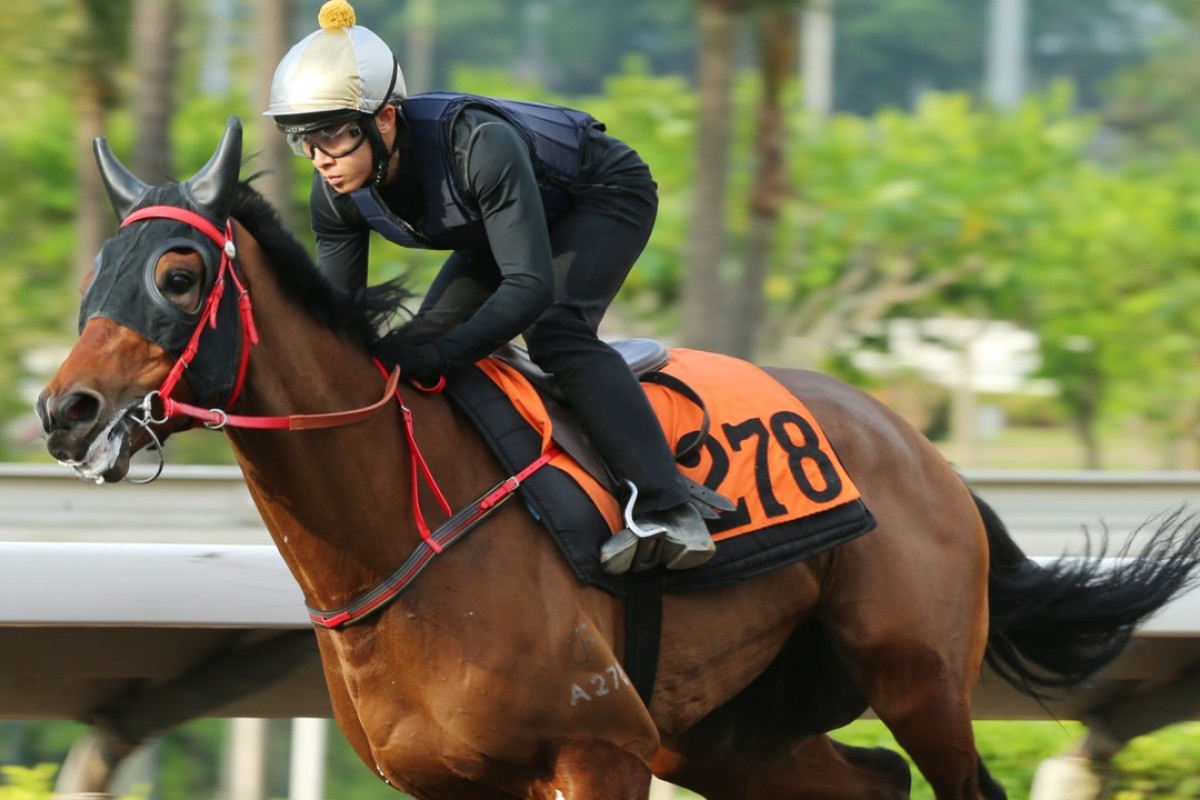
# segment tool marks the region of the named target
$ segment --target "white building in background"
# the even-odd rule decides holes
[[[952,390],[967,389],[979,393],[1019,393],[1052,394],[1054,387],[1050,380],[1032,378],[1040,365],[1037,336],[1007,321],[948,318],[922,320],[906,319],[891,320],[880,324],[878,331],[886,346],[886,350],[856,350],[851,356],[852,364],[869,374],[884,376],[905,373],[919,375],[930,382]]]

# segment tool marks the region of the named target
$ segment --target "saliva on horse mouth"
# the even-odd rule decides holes
[[[131,404],[117,414],[93,441],[83,461],[59,461],[74,470],[79,478],[100,484],[124,481],[133,484],[148,484],[160,477],[165,467],[162,437],[152,428],[145,401]],[[149,441],[133,450],[134,426],[141,427]],[[146,454],[146,459],[138,458],[142,454]]]
[[[120,481],[127,472],[131,446],[131,432],[136,421],[130,411],[126,410],[113,416],[109,423],[93,439],[82,459],[59,459],[58,463],[73,470],[78,478],[99,484]]]

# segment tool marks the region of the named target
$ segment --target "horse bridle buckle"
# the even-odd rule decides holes
[[[169,420],[169,416],[166,411],[166,405],[162,402],[163,415],[160,419],[154,415],[153,407],[155,400],[162,400],[161,394],[159,390],[152,390],[146,394],[141,403],[141,411],[143,415],[143,419],[146,424],[164,424]]]

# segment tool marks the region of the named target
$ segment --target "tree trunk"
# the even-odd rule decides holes
[[[81,279],[92,268],[94,259],[113,229],[113,218],[110,205],[92,154],[93,141],[104,134],[106,113],[102,99],[103,90],[97,76],[81,71],[74,104],[75,112],[76,149],[80,156],[77,179],[79,190],[75,221],[76,241],[74,260],[77,278]],[[67,322],[73,330],[77,322],[73,317]]]
[[[732,95],[736,50],[737,6],[720,0],[696,0],[699,33],[697,162],[688,267],[682,293],[681,341],[685,346],[709,350],[726,351],[728,322],[723,302],[724,293],[720,271],[726,244],[724,211],[731,135]]]
[[[1103,375],[1098,367],[1088,371],[1085,387],[1081,401],[1078,421],[1080,438],[1084,448],[1084,469],[1099,470],[1103,466],[1100,442],[1097,433],[1097,427],[1100,414],[1100,399],[1103,393]]]
[[[75,130],[76,149],[79,154],[77,169],[78,198],[75,209],[75,226],[76,236],[74,262],[77,279],[81,279],[93,266],[95,257],[114,228],[114,221],[111,206],[92,155],[94,139],[105,134],[107,115],[116,102],[115,74],[118,58],[114,52],[115,35],[121,24],[113,5],[102,5],[99,0],[84,1],[75,3],[82,22],[78,37],[72,39],[71,56],[76,78],[74,90]],[[72,316],[67,323],[74,329],[76,321]]]
[[[773,238],[788,191],[785,158],[785,115],[782,102],[784,91],[795,73],[797,28],[797,16],[794,7],[767,5],[757,15],[762,92],[758,115],[755,145],[757,168],[750,199],[751,225],[741,280],[732,288],[732,306],[729,354],[753,360],[765,312],[763,293]]]
[[[1084,417],[1078,417],[1073,420],[1073,425],[1082,445],[1083,455],[1083,468],[1087,470],[1098,470],[1102,468],[1101,454],[1099,442],[1096,432],[1096,419],[1094,413]]]
[[[258,115],[255,124],[255,132],[260,145],[254,171],[263,173],[254,185],[280,213],[285,225],[293,231],[305,224],[291,201],[292,154],[272,118]],[[261,0],[255,4],[255,41],[257,76],[255,98],[257,108],[265,110],[269,103],[269,90],[276,67],[291,45],[290,38],[291,0]]]
[[[406,54],[402,65],[409,93],[427,92],[433,89],[433,77],[436,7],[435,0],[408,0],[407,15],[408,30]]]
[[[1071,413],[1071,426],[1078,437],[1082,448],[1084,469],[1095,470],[1102,468],[1102,452],[1096,429],[1100,415],[1101,399],[1104,394],[1104,376],[1097,362],[1097,355],[1090,348],[1076,351],[1075,365],[1071,379],[1063,386],[1063,399]]]
[[[170,138],[170,124],[174,109],[174,83],[177,58],[176,35],[181,23],[182,14],[179,0],[135,0],[132,21],[132,56],[134,76],[131,101],[135,130],[135,144],[131,168],[143,181],[157,183],[173,179]]]

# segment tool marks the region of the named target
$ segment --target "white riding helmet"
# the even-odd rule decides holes
[[[307,122],[357,114],[373,115],[390,102],[399,102],[407,96],[404,78],[391,50],[385,42],[372,31],[356,24],[356,13],[346,0],[330,0],[321,7],[318,17],[320,28],[292,47],[276,68],[270,91],[269,108],[263,115],[275,117],[296,117]]]

